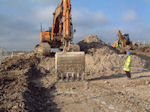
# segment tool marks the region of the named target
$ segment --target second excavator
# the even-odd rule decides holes
[[[130,40],[129,35],[128,33],[123,34],[123,32],[122,34],[120,30],[118,30],[117,35],[118,39],[116,40],[112,46],[116,48],[120,48],[121,52],[125,52],[129,50],[133,49],[133,42]]]
[[[72,44],[73,36],[75,30],[73,30],[72,18],[71,13],[71,4],[70,0],[61,0],[61,1],[55,10],[55,11],[53,14],[53,22],[52,27],[47,30],[48,31],[42,31],[41,29],[40,40],[41,44],[36,45],[35,50],[36,48],[36,53],[46,56],[51,54],[51,48],[57,48],[61,51],[55,54],[55,67],[58,80],[59,79],[63,80],[67,80],[84,79],[85,63],[85,53],[83,52],[78,52],[80,51],[80,47],[76,44]]]

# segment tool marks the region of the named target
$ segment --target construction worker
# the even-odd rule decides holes
[[[127,58],[125,62],[125,64],[123,70],[125,71],[128,78],[131,78],[131,72],[130,74],[131,67],[130,69],[131,65],[131,59],[132,61],[131,56],[131,52],[129,50],[127,53]]]

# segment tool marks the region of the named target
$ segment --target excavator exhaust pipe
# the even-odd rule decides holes
[[[65,81],[69,81],[84,80],[85,76],[85,53],[83,52],[58,52],[60,53],[56,53],[55,56],[55,67],[57,78],[58,80]]]

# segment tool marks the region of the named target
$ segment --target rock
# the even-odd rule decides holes
[[[113,105],[110,105],[108,108],[112,110],[114,110],[115,109]]]
[[[106,81],[103,83],[108,84],[109,84],[109,81]]]
[[[150,81],[146,81],[146,85],[149,85],[150,83]]]
[[[13,106],[12,109],[17,109],[19,107],[17,106]]]
[[[100,102],[104,105],[106,105],[106,102],[104,101]]]

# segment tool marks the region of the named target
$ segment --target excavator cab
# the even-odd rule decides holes
[[[126,41],[127,46],[128,45],[130,45],[131,41],[130,42],[129,34],[127,32],[125,35],[124,33],[124,37]]]

